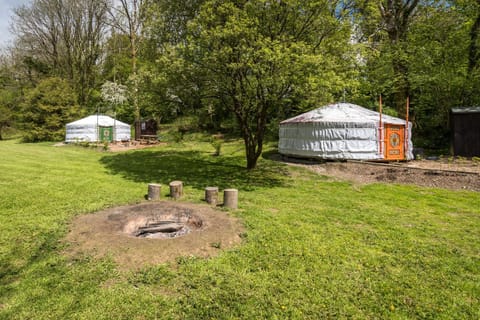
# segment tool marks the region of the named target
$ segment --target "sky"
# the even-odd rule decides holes
[[[13,37],[11,33],[10,28],[11,17],[13,14],[13,8],[17,7],[23,4],[30,2],[30,0],[0,0],[0,47],[4,47],[8,45],[12,41]]]

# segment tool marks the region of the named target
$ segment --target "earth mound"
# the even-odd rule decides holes
[[[120,267],[130,269],[172,261],[181,256],[209,257],[218,254],[219,250],[235,246],[241,242],[241,234],[245,231],[239,220],[231,216],[226,212],[214,209],[209,206],[165,201],[144,203],[107,209],[96,213],[79,216],[72,222],[70,231],[66,238],[69,248],[67,253],[71,255],[82,254],[88,254],[98,257],[110,256]]]

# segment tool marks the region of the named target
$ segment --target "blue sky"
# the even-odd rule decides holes
[[[11,17],[13,13],[13,8],[17,7],[23,4],[30,2],[30,0],[0,0],[0,47],[4,47],[12,40],[12,36],[10,31],[10,27]]]

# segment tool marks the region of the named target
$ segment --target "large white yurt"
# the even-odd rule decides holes
[[[411,139],[411,121],[407,125],[405,120],[376,112],[354,104],[346,103],[336,103],[321,107],[281,122],[279,130],[279,141],[278,148],[280,153],[287,156],[339,160],[373,160],[388,161],[409,160],[413,159],[413,145]]]
[[[117,141],[127,141],[131,139],[130,125],[117,120],[105,115],[92,115],[70,123],[66,124],[66,135],[65,142],[68,143],[85,141],[92,142],[106,141],[110,142]]]

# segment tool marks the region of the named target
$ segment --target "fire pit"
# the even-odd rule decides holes
[[[110,257],[116,262],[120,268],[138,268],[148,265],[173,261],[180,256],[192,256],[207,257],[215,255],[222,250],[240,243],[241,239],[240,235],[245,231],[239,220],[225,212],[214,209],[210,206],[184,203],[180,202],[159,201],[119,207],[77,217],[71,224],[71,230],[65,239],[69,244],[66,254],[73,255],[91,255],[95,257]]]
[[[189,233],[193,230],[201,229],[203,222],[201,218],[193,214],[193,210],[178,207],[173,210],[173,212],[171,208],[168,213],[163,213],[160,211],[154,214],[149,214],[136,216],[129,220],[128,220],[123,229],[123,232],[131,236],[139,238],[160,239],[168,239],[183,236]]]

